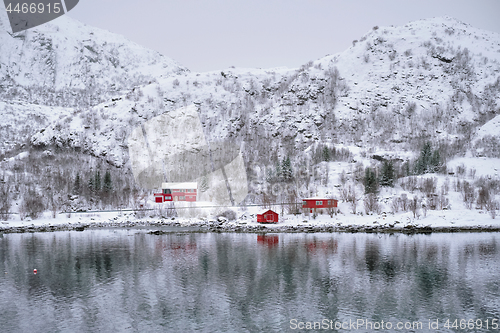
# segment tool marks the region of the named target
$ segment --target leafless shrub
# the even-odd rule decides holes
[[[433,177],[434,178],[427,178],[423,179],[422,183],[420,187],[422,192],[428,197],[432,194],[436,192],[437,178]]]
[[[373,212],[380,213],[380,206],[378,202],[378,199],[376,195],[372,193],[370,193],[366,195],[365,194],[364,203],[365,212],[368,216],[368,214]]]
[[[420,204],[420,201],[418,197],[416,196],[411,200],[409,202],[409,208],[412,213],[413,213],[413,217],[415,218],[419,215],[418,212]]]
[[[449,204],[449,200],[446,196],[446,193],[444,188],[442,188],[441,192],[437,198],[437,208],[441,210],[446,209],[448,208]]]
[[[288,213],[291,214],[297,215],[300,214],[300,207],[299,198],[296,191],[294,190],[293,190],[289,192],[288,197],[288,203],[287,207],[288,209]]]
[[[398,197],[394,197],[391,202],[391,209],[393,213],[397,213],[399,210],[401,206],[401,199]]]
[[[445,195],[447,195],[449,191],[450,183],[450,181],[448,177],[446,177],[444,184],[442,186],[442,193]]]
[[[339,180],[342,186],[345,186],[346,183],[348,178],[347,177],[345,170],[342,170],[342,172],[339,177]]]
[[[493,220],[494,218],[495,220],[497,213],[498,208],[499,210],[499,204],[497,201],[490,199],[486,202],[486,208]]]
[[[9,194],[10,192],[10,185],[8,184],[1,184],[0,187],[0,219],[5,221],[9,219],[9,211],[11,203],[11,199]]]
[[[352,213],[355,214],[356,214],[357,202],[358,198],[357,197],[358,195],[355,188],[355,185],[351,185],[348,189],[347,200],[350,204],[352,209]]]
[[[481,186],[478,192],[477,205],[480,209],[483,209],[486,204],[490,201],[490,194],[488,189],[485,184],[482,186]]]
[[[31,190],[24,194],[21,204],[21,210],[23,217],[29,217],[33,219],[39,218],[42,214],[45,208],[44,206],[42,197],[34,190]]]
[[[400,203],[402,211],[407,212],[409,208],[409,201],[406,193],[402,193],[404,194],[401,194]]]
[[[417,188],[418,182],[416,176],[411,176],[409,177],[408,177],[401,179],[400,184],[402,188],[406,191],[410,191],[412,194]]]
[[[462,178],[463,178],[466,172],[466,167],[462,164],[458,166],[457,165],[456,171],[457,175],[461,177]]]
[[[232,210],[229,209],[222,212],[223,213],[218,214],[217,218],[222,217],[226,218],[229,222],[230,221],[236,220],[237,217],[235,212]]]

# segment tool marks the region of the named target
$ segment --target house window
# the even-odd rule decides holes
[[[180,189],[180,192],[185,192],[185,190],[184,189]]]
[[[320,206],[324,204],[323,203],[322,201],[316,201],[316,206]]]
[[[185,196],[179,196],[179,200],[185,200]]]
[[[303,201],[303,206],[306,206],[307,205],[307,201]]]
[[[166,194],[171,194],[171,190],[169,189],[163,189],[163,193]]]
[[[328,200],[328,204],[330,207],[331,204],[331,200]]]

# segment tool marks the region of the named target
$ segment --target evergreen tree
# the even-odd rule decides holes
[[[276,180],[279,181],[281,180],[282,174],[282,168],[281,164],[278,160],[276,164]]]
[[[94,192],[97,193],[101,191],[101,180],[100,171],[96,171],[95,175],[94,184]]]
[[[89,193],[93,194],[95,191],[94,183],[95,179],[95,178],[96,177],[91,175],[89,179],[88,186]]]
[[[208,182],[208,177],[205,175],[204,175],[201,180],[200,187],[200,192],[205,192],[207,191],[209,187]]]
[[[112,184],[111,175],[109,171],[110,170],[106,171],[103,182],[103,191],[107,193],[110,193],[112,190]]]
[[[79,173],[77,173],[75,179],[73,189],[73,193],[76,194],[80,194],[81,190],[81,181]]]
[[[378,191],[378,186],[376,177],[375,172],[370,169],[372,168],[366,168],[365,171],[364,183],[365,189],[365,194],[372,193],[376,194]]]
[[[441,161],[439,150],[435,149],[430,160],[430,171],[433,172],[438,172],[440,167]]]
[[[323,151],[323,161],[329,162],[331,160],[330,151],[328,147],[326,146],[324,146]]]
[[[392,161],[387,161],[387,160],[383,162],[380,184],[382,186],[388,186],[392,187],[394,186],[393,182],[395,177],[394,166]]]
[[[291,166],[291,162],[289,157],[287,156],[286,160],[285,157],[282,162],[282,168],[281,168],[283,180],[285,181],[289,181],[292,179],[293,173]]]
[[[430,142],[426,142],[423,147],[421,151],[420,155],[415,164],[414,169],[414,173],[417,174],[423,174],[429,171],[429,168],[432,157],[432,153],[431,146]]]

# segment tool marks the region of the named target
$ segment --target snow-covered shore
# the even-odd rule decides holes
[[[339,214],[332,217],[325,215],[320,215],[315,218],[303,215],[280,215],[280,222],[276,224],[262,224],[256,222],[256,213],[252,211],[240,212],[236,220],[230,221],[223,217],[213,218],[169,218],[147,217],[137,218],[134,212],[110,212],[59,214],[54,218],[47,213],[39,219],[33,220],[26,219],[22,221],[15,217],[8,221],[0,221],[0,233],[41,232],[72,230],[82,231],[88,228],[113,228],[117,227],[128,228],[140,227],[145,228],[155,233],[174,232],[178,229],[189,230],[196,232],[390,232],[413,233],[472,231],[500,231],[500,219],[493,219],[485,210],[461,210],[437,211],[428,211],[425,216],[420,211],[421,215],[414,218],[411,212],[395,214],[387,213],[368,215]]]

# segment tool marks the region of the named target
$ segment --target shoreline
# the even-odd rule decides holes
[[[257,223],[255,211],[239,211],[235,220],[231,220],[223,216],[183,217],[160,217],[143,215],[139,216],[132,212],[107,212],[60,214],[54,216],[48,212],[33,221],[30,217],[23,220],[17,218],[0,222],[0,234],[69,231],[83,231],[89,229],[95,230],[107,228],[135,229],[157,234],[163,234],[183,232],[215,233],[228,232],[257,233],[331,233],[335,232],[354,233],[380,233],[417,234],[468,232],[500,232],[500,219],[493,219],[483,210],[461,210],[448,211],[430,211],[424,216],[415,216],[409,212],[396,214],[392,213],[347,215],[341,214],[332,216],[324,215],[318,215],[315,219],[310,216],[285,214],[280,216],[278,223]]]
[[[316,224],[312,225],[302,224],[298,225],[276,224],[270,224],[244,225],[219,221],[209,222],[194,222],[188,223],[176,221],[169,221],[162,220],[156,221],[92,222],[93,223],[86,222],[68,223],[53,225],[33,225],[11,226],[5,227],[0,225],[0,234],[21,233],[55,232],[60,231],[73,231],[96,230],[108,228],[130,229],[133,228],[139,230],[145,228],[157,230],[148,230],[149,234],[161,235],[165,234],[186,233],[217,233],[230,232],[253,233],[333,233],[337,232],[348,233],[384,233],[419,234],[442,233],[471,232],[500,232],[500,226],[496,225],[452,226],[407,225],[395,227],[391,225],[379,225],[373,226],[349,224]],[[166,228],[174,228],[174,230],[162,230]]]

